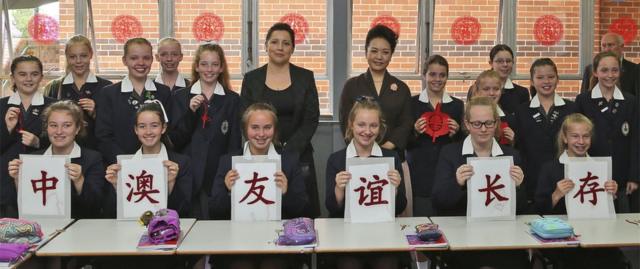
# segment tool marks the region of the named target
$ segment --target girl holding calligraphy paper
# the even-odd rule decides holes
[[[195,53],[192,69],[192,78],[194,82],[191,86],[176,91],[172,99],[173,104],[172,127],[169,133],[172,141],[178,150],[191,157],[194,180],[193,204],[192,209],[194,216],[200,219],[210,219],[207,203],[213,180],[217,173],[220,157],[240,149],[241,145],[240,117],[241,101],[239,95],[230,89],[228,65],[222,48],[218,44],[206,43],[199,46]]]
[[[154,102],[144,104],[140,107],[135,116],[135,124],[133,128],[138,139],[141,144],[141,148],[136,152],[134,157],[148,154],[159,155],[163,162],[164,167],[167,169],[168,202],[167,207],[176,210],[181,217],[186,217],[190,216],[191,193],[192,193],[193,179],[190,166],[190,160],[187,156],[176,153],[170,150],[171,144],[166,134],[168,124],[165,113],[160,105]],[[121,169],[121,164],[113,164],[107,167],[106,174],[106,179],[113,187],[109,192],[107,213],[112,217],[115,217],[116,200],[115,196],[118,173]]]
[[[44,110],[43,115],[46,133],[51,145],[48,149],[35,152],[35,154],[50,155],[68,155],[72,162],[65,165],[69,178],[73,184],[71,190],[71,218],[75,219],[94,218],[100,217],[100,207],[103,199],[104,171],[101,155],[93,150],[79,146],[75,141],[78,136],[84,135],[85,130],[84,121],[84,111],[72,101],[66,100],[53,103]],[[19,170],[24,168],[21,160],[15,159],[9,163],[9,174],[15,181],[16,190],[18,186],[18,180]],[[35,167],[27,167],[32,170]]]
[[[414,216],[430,216],[435,213],[431,202],[431,191],[435,175],[435,169],[438,156],[442,146],[461,139],[460,125],[465,107],[462,101],[449,95],[445,90],[449,72],[449,66],[447,60],[439,55],[432,55],[426,61],[423,67],[423,78],[426,83],[426,88],[418,95],[411,98],[412,114],[414,121],[414,135],[410,140],[407,152],[407,160],[411,173],[414,206],[413,211]],[[442,120],[445,115],[448,120]]]
[[[498,72],[491,70],[484,71],[478,76],[474,85],[473,97],[478,97],[482,96],[489,97],[493,100],[496,105],[497,111],[500,118],[500,125],[498,130],[499,136],[498,143],[505,145],[512,145],[515,141],[515,133],[511,127],[513,124],[513,113],[509,114],[506,113],[501,109],[500,102],[502,96],[502,92],[501,88],[504,83]]]
[[[349,181],[353,180],[350,173],[346,171],[346,159],[354,157],[368,158],[383,157],[393,157],[395,161],[395,169],[391,169],[386,176],[392,186],[396,187],[395,208],[396,216],[405,210],[406,202],[405,190],[402,176],[400,172],[402,168],[399,157],[395,151],[386,149],[378,145],[384,136],[386,128],[381,109],[377,102],[364,98],[354,104],[349,114],[345,136],[350,142],[346,148],[331,154],[327,162],[325,203],[331,218],[344,218],[345,206],[345,193]],[[359,256],[350,255],[338,256],[338,268],[361,268],[368,263],[375,268],[398,268],[398,256],[384,254],[372,256],[364,254]]]
[[[27,55],[15,57],[10,66],[14,94],[0,99],[0,114],[3,118],[0,122],[0,217],[17,217],[18,213],[17,206],[17,194],[16,189],[8,172],[8,162],[16,158],[21,154],[28,153],[45,148],[48,142],[44,139],[39,139],[42,132],[42,112],[47,106],[56,100],[43,96],[38,90],[39,85],[43,78],[43,64],[37,57]]]

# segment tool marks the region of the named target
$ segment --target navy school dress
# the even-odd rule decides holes
[[[582,93],[576,97],[576,101],[577,111],[591,119],[594,125],[594,135],[592,136],[591,145],[588,153],[592,156],[612,156],[612,175],[614,180],[618,183],[619,189],[619,194],[626,189],[626,184],[629,180],[638,182],[638,168],[639,164],[638,155],[638,145],[640,141],[638,134],[636,121],[638,116],[637,106],[634,96],[615,88],[612,100],[608,101],[603,97],[598,83],[591,91]],[[623,195],[619,195],[620,199],[617,199],[616,205],[616,209],[626,213],[627,207]]]
[[[238,94],[230,90],[224,89],[218,82],[211,99],[208,103],[197,109],[195,113],[190,110],[189,105],[191,98],[201,93],[200,82],[196,81],[192,86],[176,91],[173,97],[173,113],[171,118],[176,119],[171,122],[169,134],[177,150],[190,157],[192,162],[192,171],[194,179],[193,204],[193,215],[198,219],[209,219],[208,198],[211,194],[212,184],[217,172],[221,156],[240,150],[242,139],[240,117],[242,103]]]
[[[94,103],[97,99],[97,96],[102,88],[112,84],[112,82],[94,75],[93,73],[89,73],[85,83],[79,90],[74,83],[73,75],[70,73],[63,78],[52,80],[45,88],[44,96],[45,96],[59,100],[72,100],[77,104],[80,99],[87,98],[94,100]],[[97,150],[98,143],[95,134],[95,118],[91,117],[84,109],[84,116],[86,135],[83,137],[78,137],[77,140],[78,144],[83,147]],[[98,108],[96,103],[96,107],[94,110]]]
[[[523,170],[525,174],[525,184],[528,201],[532,202],[536,191],[538,176],[541,167],[545,162],[550,161],[556,158],[557,148],[556,142],[558,133],[565,117],[570,114],[575,112],[576,108],[574,103],[568,100],[562,98],[556,94],[554,98],[554,104],[547,113],[544,112],[537,95],[533,97],[531,101],[519,106],[514,115],[515,120],[512,128],[516,134],[516,144],[523,160]]]
[[[136,112],[143,103],[148,100],[159,100],[162,104],[169,118],[171,124],[171,94],[169,88],[163,85],[159,84],[147,79],[144,89],[140,96],[135,92],[129,78],[125,77],[122,81],[106,87],[101,90],[96,103],[97,113],[95,133],[99,143],[98,148],[102,155],[106,165],[116,163],[116,156],[124,154],[132,154],[140,147],[140,143],[135,134],[134,129]]]
[[[32,98],[31,106],[25,111],[18,93],[0,99],[0,115],[4,115],[0,121],[0,217],[17,217],[17,192],[13,181],[8,173],[8,162],[14,159],[19,158],[19,154],[26,154],[48,147],[48,140],[42,136],[42,131],[43,124],[42,113],[46,107],[56,100],[44,96],[37,91]],[[21,111],[21,119],[11,133],[9,134],[4,117],[10,107],[19,107]],[[18,132],[19,129],[25,130],[35,135],[40,136],[40,148],[35,148],[21,144],[21,136]]]
[[[289,219],[304,216],[304,210],[309,201],[305,186],[304,178],[299,161],[299,154],[291,151],[281,154],[281,169],[287,178],[287,191],[282,198],[282,210],[281,215],[282,219]],[[220,163],[218,167],[218,171],[213,183],[212,192],[209,203],[212,219],[226,220],[231,219],[231,193],[225,186],[224,179],[228,171],[232,170],[232,156],[242,156],[243,154],[240,150],[233,153],[225,155],[220,159]],[[269,156],[278,154],[272,144],[267,155]],[[245,145],[244,155],[250,155],[248,145]],[[241,181],[247,179],[238,179],[236,184],[241,184]]]
[[[326,175],[325,204],[329,212],[329,218],[343,218],[344,214],[346,201],[340,206],[337,202],[334,191],[336,183],[335,182],[335,177],[338,172],[346,170],[346,160],[348,152],[349,152],[350,157],[356,157],[355,149],[351,143],[346,148],[331,154],[327,162]],[[381,148],[376,144],[373,149],[370,158],[381,157],[393,157],[395,170],[399,171],[401,178],[403,177],[401,163],[396,151],[389,150]],[[401,214],[404,210],[407,203],[404,184],[404,179],[402,179],[400,184],[396,189],[395,210],[396,215]]]
[[[435,177],[435,170],[441,148],[445,145],[463,139],[461,127],[457,134],[452,137],[448,135],[440,136],[433,142],[431,136],[425,133],[418,134],[414,131],[409,141],[406,157],[410,169],[412,189],[414,200],[414,216],[427,216],[433,213],[432,207],[427,204],[418,204],[423,200],[430,204],[432,188]],[[441,112],[446,113],[452,119],[456,121],[459,125],[463,125],[464,104],[461,100],[444,93],[441,105]],[[415,123],[425,112],[432,112],[436,109],[429,101],[426,90],[424,90],[418,95],[411,98],[413,122]],[[443,128],[448,128],[447,123],[444,123]]]

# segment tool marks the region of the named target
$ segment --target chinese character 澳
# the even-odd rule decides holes
[[[240,203],[241,203],[248,198],[251,193],[257,197],[252,201],[251,201],[246,204],[253,204],[259,201],[261,201],[265,204],[272,204],[275,202],[266,199],[263,197],[263,193],[265,188],[265,186],[261,185],[257,186],[255,185],[259,182],[266,181],[269,179],[266,177],[262,177],[258,178],[258,174],[257,172],[253,172],[253,178],[249,180],[245,180],[244,183],[249,184],[251,184],[249,190],[246,194],[240,201]]]
[[[132,195],[138,196],[138,199],[133,203],[139,203],[142,199],[146,198],[152,203],[160,203],[151,197],[150,194],[159,193],[160,191],[156,189],[153,189],[153,182],[154,176],[151,174],[147,174],[147,170],[143,170],[139,176],[134,176],[130,174],[128,176],[130,180],[135,180],[136,182],[135,192],[134,189],[129,182],[125,183],[126,186],[130,188],[129,193],[127,197],[127,201],[131,201]]]
[[[491,181],[491,176],[489,175],[485,175],[487,187],[479,189],[480,192],[486,192],[486,195],[485,206],[488,206],[495,198],[499,201],[505,201],[510,199],[501,195],[496,191],[505,187],[505,185],[503,184],[496,184],[501,177],[500,175],[496,174],[496,175],[493,181]],[[493,196],[490,194],[492,194],[496,197],[491,197]]]
[[[603,192],[606,190],[602,187],[598,188],[600,184],[596,181],[591,182],[589,181],[596,180],[600,177],[594,175],[590,172],[588,172],[586,177],[578,180],[582,183],[579,190],[573,197],[574,198],[580,196],[580,203],[584,204],[584,198],[585,194],[592,194],[592,199],[588,201],[595,205],[597,204],[597,192]],[[589,187],[589,189],[585,191],[585,187]]]
[[[39,179],[32,179],[31,182],[34,194],[38,192],[38,191],[42,191],[42,200],[43,206],[46,206],[46,191],[49,190],[55,190],[58,180],[56,177],[46,178],[48,172],[41,170],[41,178]],[[38,183],[42,184],[40,185],[42,186],[37,186]],[[47,184],[51,181],[51,185]]]
[[[359,205],[363,205],[367,206],[383,204],[388,204],[388,201],[382,199],[382,195],[383,187],[389,183],[389,181],[385,179],[381,180],[378,175],[373,175],[374,181],[367,182],[366,178],[360,176],[360,181],[363,183],[367,183],[366,190],[364,185],[354,189],[355,192],[359,192],[359,197],[358,201]],[[369,193],[365,195],[365,190]],[[370,199],[367,201],[365,200]]]

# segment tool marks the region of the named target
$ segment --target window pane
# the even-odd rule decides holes
[[[594,21],[595,25],[594,29],[594,54],[600,51],[600,41],[603,35],[608,32],[614,32],[623,36],[625,43],[623,50],[624,58],[635,63],[640,63],[640,31],[637,30],[640,28],[640,1],[595,1],[595,17]]]
[[[417,74],[419,69],[419,59],[417,30],[418,24],[418,0],[399,0],[379,1],[375,2],[363,0],[353,0],[352,33],[352,71],[352,75],[356,75],[366,71],[368,67],[365,55],[365,46],[366,36],[371,26],[376,24],[381,23],[391,28],[399,34],[399,39],[391,62],[388,68],[391,73],[406,73]]]
[[[190,75],[193,58],[198,45],[207,41],[213,41],[221,45],[224,50],[229,72],[233,75],[240,75],[241,65],[242,34],[242,2],[236,0],[208,1],[200,0],[196,1],[190,0],[182,0],[175,3],[175,36],[181,43],[184,56],[183,60],[180,66],[181,73]],[[240,86],[232,83],[233,90],[240,91]]]

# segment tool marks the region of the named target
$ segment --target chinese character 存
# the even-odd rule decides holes
[[[151,197],[150,194],[159,193],[159,189],[153,189],[153,182],[154,176],[151,174],[147,174],[147,170],[143,170],[139,176],[134,176],[130,174],[128,176],[130,180],[135,180],[136,182],[135,192],[134,189],[128,181],[125,185],[131,189],[127,197],[127,201],[131,201],[132,195],[138,196],[138,199],[134,203],[139,203],[142,199],[147,198],[149,202],[154,204],[159,202]]]
[[[503,184],[496,184],[501,177],[500,175],[496,174],[495,178],[491,182],[491,176],[489,175],[485,175],[487,187],[479,189],[480,192],[486,192],[486,195],[485,206],[488,206],[492,201],[496,199],[499,201],[506,201],[510,199],[501,195],[496,191],[505,187],[505,185]],[[494,196],[493,198],[491,194],[495,195],[495,198]]]
[[[365,189],[365,186],[361,186],[353,190],[356,192],[359,192],[359,197],[358,201],[359,205],[369,206],[374,205],[384,204],[388,204],[388,201],[382,199],[382,195],[383,187],[389,183],[389,181],[385,179],[381,180],[378,175],[373,175],[374,181],[367,182],[367,179],[363,177],[360,177],[360,181],[367,184]],[[369,194],[365,194],[366,189]],[[368,197],[369,201],[366,201]]]
[[[275,202],[265,199],[263,196],[263,194],[265,187],[264,185],[256,186],[258,182],[266,181],[269,179],[266,177],[262,177],[258,178],[258,174],[257,172],[253,172],[253,178],[249,180],[245,180],[244,183],[249,184],[251,184],[249,190],[246,194],[240,201],[240,203],[241,203],[248,198],[251,193],[257,197],[254,200],[246,203],[250,205],[255,203],[259,201],[261,201],[265,204],[272,204]]]
[[[598,188],[600,184],[596,181],[590,183],[591,180],[596,180],[600,177],[594,175],[590,172],[588,172],[586,177],[578,180],[582,183],[579,190],[573,197],[574,198],[580,196],[580,203],[584,204],[584,198],[585,194],[592,194],[592,199],[588,201],[595,205],[597,204],[597,192],[602,192],[606,191],[602,187]],[[585,187],[590,187],[586,192]]]
[[[55,190],[56,188],[57,183],[59,180],[55,177],[47,178],[47,171],[41,170],[41,178],[39,179],[32,179],[31,182],[34,194],[38,192],[38,191],[42,191],[42,200],[43,206],[46,206],[46,191],[49,190]],[[37,186],[38,184],[39,182],[42,186]],[[51,185],[47,184],[51,181]]]

